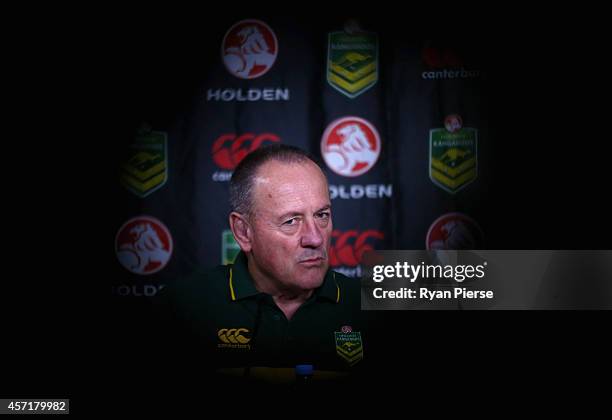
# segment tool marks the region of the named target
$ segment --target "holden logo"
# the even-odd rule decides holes
[[[444,121],[444,125],[446,129],[449,133],[454,133],[461,129],[463,125],[462,119],[459,115],[455,114],[451,114],[446,117]]]
[[[434,221],[428,231],[426,239],[426,249],[431,250],[465,250],[482,249],[484,245],[483,234],[480,228],[473,219],[461,213],[449,213],[440,217]]]
[[[146,216],[142,216],[129,219],[119,230],[116,237],[115,244],[116,253],[121,265],[134,274],[147,275],[157,272],[164,268],[170,259],[173,248],[172,238],[168,229],[162,222],[152,217]]]
[[[225,66],[230,73],[237,77],[244,79],[253,79],[261,76],[267,72],[275,62],[278,51],[278,44],[276,36],[270,27],[266,24],[258,20],[243,20],[233,25],[225,35],[222,44],[222,56]]]
[[[251,133],[246,133],[239,135],[231,133],[221,135],[213,144],[212,149],[213,159],[218,167],[228,170],[232,170],[250,153],[263,145],[279,142],[280,138],[274,134],[270,133],[257,134]]]
[[[321,153],[328,167],[339,175],[351,177],[362,175],[372,168],[378,159],[381,149],[380,137],[375,127],[367,121],[361,118],[350,116],[333,121],[326,129],[321,140]]]

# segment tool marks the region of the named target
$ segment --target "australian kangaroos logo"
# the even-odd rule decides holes
[[[363,359],[363,346],[360,332],[353,332],[351,327],[344,326],[340,332],[334,332],[335,337],[336,349],[337,354],[351,366],[354,365]]]
[[[459,115],[454,114],[446,117],[444,123],[445,127],[430,130],[430,159],[429,172],[430,178],[434,183],[448,192],[454,194],[476,179],[477,175],[477,130],[473,128],[465,128]]]
[[[276,36],[270,27],[264,22],[257,20],[244,20],[235,24],[229,29],[224,38],[222,44],[222,58],[225,66],[230,73],[239,78],[246,79],[253,79],[261,76],[271,69],[276,59],[278,51],[278,42]]]
[[[352,99],[358,96],[376,84],[378,77],[378,41],[376,33],[359,32],[350,34],[346,32],[335,32],[329,33],[327,70],[327,80],[330,85],[344,95]]]
[[[163,132],[153,131],[150,127],[145,125],[140,130],[137,135],[127,147],[126,152],[121,168],[120,180],[123,186],[138,196],[144,198],[160,188],[167,182],[167,135]]]

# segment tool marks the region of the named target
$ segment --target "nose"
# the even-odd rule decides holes
[[[319,248],[323,244],[324,240],[323,235],[319,227],[313,219],[304,221],[302,228],[302,233],[300,241],[302,247],[307,248]]]

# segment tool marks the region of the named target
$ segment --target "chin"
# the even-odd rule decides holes
[[[311,272],[305,273],[300,276],[298,283],[301,288],[306,290],[310,290],[315,289],[321,286],[323,282],[325,275],[326,270],[311,270]]]

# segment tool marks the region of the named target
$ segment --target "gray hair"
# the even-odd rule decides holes
[[[320,166],[310,154],[296,147],[282,144],[276,144],[262,147],[248,154],[238,165],[232,175],[229,188],[229,195],[231,211],[246,215],[251,215],[253,208],[253,200],[252,193],[255,177],[260,167],[272,160],[288,164],[297,163],[303,163],[310,160],[318,166]]]

